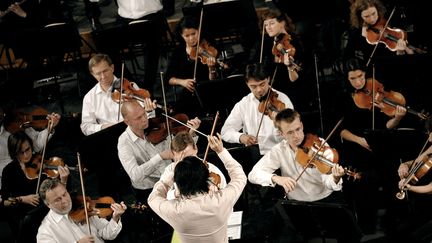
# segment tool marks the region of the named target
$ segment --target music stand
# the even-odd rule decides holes
[[[280,200],[276,205],[277,210],[286,224],[307,239],[317,237],[321,238],[323,243],[327,239],[350,239],[359,242],[362,235],[361,229],[360,229],[352,212],[348,209],[347,205],[334,203],[310,202],[303,202],[292,200]]]
[[[236,0],[209,4],[193,4],[183,7],[182,10],[184,16],[193,16],[197,19],[200,19],[201,8],[203,11],[202,32],[202,36],[207,37],[214,41],[219,46],[223,46],[224,43],[239,43],[243,45],[247,53],[260,38],[260,32],[258,24],[258,19],[253,1],[247,0]]]
[[[217,111],[225,111],[225,115],[227,116],[233,107],[242,97],[246,95],[249,91],[247,87],[244,75],[240,74],[232,75],[224,79],[208,80],[197,82],[196,89],[196,93],[198,97],[202,104],[204,110],[207,112],[213,113]]]

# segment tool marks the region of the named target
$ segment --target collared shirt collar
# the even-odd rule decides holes
[[[96,87],[96,94],[99,94],[103,92],[104,93],[106,93],[102,88],[99,82],[98,85]],[[108,89],[107,92],[112,91],[113,87],[113,84],[119,79],[115,76],[114,75],[114,79],[111,85]]]

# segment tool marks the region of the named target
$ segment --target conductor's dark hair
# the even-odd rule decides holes
[[[23,131],[17,131],[9,136],[8,141],[8,150],[9,154],[12,159],[16,159],[20,151],[22,145],[26,140],[30,145],[31,149],[33,150],[33,142],[31,138]]]
[[[268,71],[266,65],[262,63],[253,63],[255,64],[250,64],[246,66],[246,70],[245,74],[246,82],[247,82],[252,79],[255,80],[260,81],[265,79],[269,77]]]
[[[176,165],[174,173],[174,180],[179,190],[181,195],[187,197],[195,195],[199,193],[207,193],[209,190],[208,183],[209,175],[209,171],[205,164],[201,160],[194,156],[186,157]]]

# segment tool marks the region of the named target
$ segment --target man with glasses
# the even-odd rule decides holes
[[[118,104],[112,98],[112,93],[114,92],[114,88],[120,88],[120,79],[114,76],[114,66],[110,57],[105,54],[96,54],[89,60],[89,70],[92,75],[97,81],[98,83],[84,96],[82,108],[82,116],[81,129],[84,135],[89,135],[111,126],[124,120],[120,113]],[[157,105],[148,98],[147,98],[143,104],[147,112],[154,110]],[[137,85],[133,84],[134,88],[138,89]]]

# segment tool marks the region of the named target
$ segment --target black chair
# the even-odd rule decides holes
[[[281,216],[285,224],[296,232],[300,233],[302,237],[306,240],[314,238],[321,238],[323,243],[325,243],[327,239],[337,239],[338,243],[342,238],[346,242],[359,242],[362,235],[362,233],[352,212],[345,204],[317,202],[303,202],[292,200],[279,200],[276,206],[276,209]]]
[[[39,227],[42,221],[47,214],[49,210],[49,208],[44,205],[42,205],[28,212],[24,218],[22,220],[20,224],[18,239],[15,241],[18,243],[29,243],[36,242],[36,237],[38,230]]]
[[[196,93],[199,100],[202,106],[203,110],[210,113],[214,113],[217,111],[224,112],[220,114],[226,117],[230,114],[229,113],[235,104],[240,101],[242,97],[246,95],[249,91],[247,87],[244,75],[240,74],[230,76],[224,79],[210,80],[201,81],[197,83],[196,89]]]
[[[210,40],[214,40],[216,46],[224,47],[224,49],[237,54],[241,53],[242,59],[247,58],[254,47],[256,43],[260,41],[260,32],[258,24],[258,19],[253,1],[247,0],[237,0],[233,1],[227,1],[218,3],[202,5],[201,3],[197,4],[190,4],[183,7],[182,11],[184,16],[193,16],[200,20],[201,9],[203,11],[202,30],[202,36],[208,37]],[[237,45],[241,46],[242,51],[238,53],[236,50],[240,49]]]
[[[60,82],[65,80],[62,79],[63,76],[72,76],[77,77],[66,81],[76,81],[79,96],[81,96],[81,90],[79,80],[79,71],[80,73],[79,62],[81,59],[81,48],[82,44],[80,35],[78,29],[74,25],[63,22],[48,24],[41,28],[22,30],[17,33],[17,39],[13,49],[17,56],[22,58],[26,64],[24,71],[28,74],[27,81],[32,83],[32,88],[38,88],[42,85],[36,85],[36,80],[47,79],[51,81],[41,86],[50,85],[55,85],[56,92],[55,94],[61,103],[61,108],[63,113],[62,98],[60,94]]]

